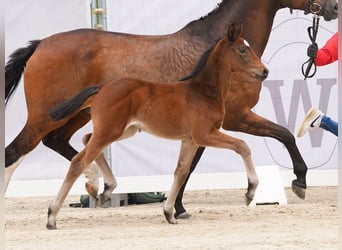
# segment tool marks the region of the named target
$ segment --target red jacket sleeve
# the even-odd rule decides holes
[[[322,48],[318,50],[316,59],[315,60],[317,66],[321,66],[329,64],[334,62],[338,60],[338,33],[336,32],[326,43]]]

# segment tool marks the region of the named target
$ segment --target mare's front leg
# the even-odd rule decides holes
[[[173,209],[177,195],[181,187],[184,183],[189,174],[190,170],[190,165],[192,161],[198,147],[191,142],[187,141],[182,141],[178,162],[174,174],[174,180],[166,201],[164,204],[164,214],[167,220],[171,224],[177,224],[177,221],[173,213]]]
[[[222,128],[229,130],[233,130],[243,132],[254,135],[274,138],[283,143],[287,149],[290,155],[293,164],[294,172],[297,177],[292,183],[292,189],[295,194],[299,197],[303,199],[305,198],[306,183],[306,179],[307,167],[299,151],[295,141],[294,137],[289,130],[250,111],[241,117],[238,122],[234,124],[234,128],[232,128],[231,123],[231,119],[228,117],[226,117]]]

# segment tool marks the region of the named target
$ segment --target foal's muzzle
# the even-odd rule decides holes
[[[269,72],[269,70],[265,67],[261,72],[257,74],[257,76],[261,81],[265,80],[268,76]]]

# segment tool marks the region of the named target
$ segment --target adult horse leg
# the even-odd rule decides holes
[[[175,216],[176,219],[185,219],[190,217],[191,215],[188,213],[186,211],[183,205],[182,201],[185,188],[190,177],[190,176],[196,167],[205,149],[205,147],[199,147],[197,150],[195,155],[191,163],[190,170],[188,175],[184,183],[180,189],[176,198],[175,205],[174,207],[176,211],[174,216]]]
[[[292,185],[292,189],[295,194],[300,198],[305,199],[306,179],[307,167],[301,155],[295,142],[295,138],[294,137],[289,130],[273,122],[250,111],[241,117],[238,122],[234,124],[234,128],[232,128],[231,123],[231,119],[227,116],[223,125],[223,129],[232,130],[243,132],[254,135],[274,138],[283,143],[287,149],[290,155],[294,169],[294,173],[298,179],[293,180]]]
[[[191,142],[182,141],[181,148],[178,161],[177,166],[174,173],[174,180],[166,201],[164,204],[164,215],[167,220],[170,224],[177,224],[177,220],[173,214],[173,208],[175,204],[176,197],[180,189],[189,175],[190,165],[193,158],[196,152],[197,146]]]
[[[32,123],[30,119],[28,119],[24,127],[17,136],[5,149],[5,191],[6,191],[10,180],[15,170],[18,166],[22,160],[24,156],[35,148],[50,128],[53,129],[61,125],[57,123],[51,124],[49,120],[45,119]]]

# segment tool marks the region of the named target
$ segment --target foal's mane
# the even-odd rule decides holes
[[[181,81],[185,81],[190,79],[194,79],[202,69],[204,66],[209,56],[216,45],[220,39],[218,39],[215,43],[208,48],[201,56],[193,70],[189,75],[184,77],[179,80]]]

